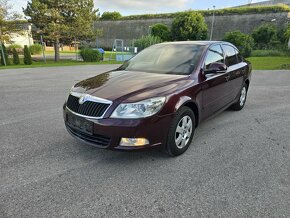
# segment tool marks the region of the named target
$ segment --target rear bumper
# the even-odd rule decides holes
[[[64,119],[66,127],[69,133],[75,138],[81,141],[86,143],[100,148],[116,150],[137,150],[149,148],[162,146],[166,143],[167,137],[168,132],[171,121],[174,115],[159,116],[155,116],[147,118],[139,119],[97,119],[85,119],[93,123],[93,135],[81,132],[77,129],[70,125],[67,121],[67,116],[77,116],[65,108],[64,109]],[[124,146],[120,146],[120,142],[121,138],[145,138],[149,140],[149,144],[144,146],[134,146],[130,147]]]

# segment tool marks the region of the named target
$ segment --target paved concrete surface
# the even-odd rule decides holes
[[[62,118],[62,105],[72,84],[80,80],[111,68],[115,66],[81,66],[76,67],[42,68],[0,71],[0,217],[165,217],[290,217],[290,71],[254,71],[246,108],[240,112],[226,111],[201,125],[196,132],[194,143],[184,155],[176,158],[171,158],[157,151],[126,153],[102,150],[79,143],[66,132]]]

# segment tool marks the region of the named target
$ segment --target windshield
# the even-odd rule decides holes
[[[146,49],[141,52],[134,57],[126,63],[120,67],[121,70],[134,71],[150,72],[155,73],[168,74],[187,75],[191,73],[195,68],[198,62],[202,52],[203,46],[199,45],[173,44],[157,44]]]

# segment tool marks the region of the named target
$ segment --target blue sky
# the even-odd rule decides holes
[[[95,0],[95,4],[96,8],[99,8],[101,13],[105,11],[119,11],[122,15],[139,14],[152,13],[150,14],[160,13],[182,11],[192,9],[206,9],[211,8],[215,5],[218,8],[222,8],[234,6],[244,4],[246,4],[250,1],[246,0],[171,0],[173,1],[167,0]],[[22,12],[22,7],[25,7],[27,4],[27,0],[10,0],[10,3],[15,11]],[[259,2],[262,0],[254,0],[251,2]]]

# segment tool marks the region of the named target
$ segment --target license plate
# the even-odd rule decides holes
[[[76,116],[68,114],[67,115],[67,123],[70,127],[80,131],[84,133],[92,135],[93,133],[93,123],[81,117]]]

